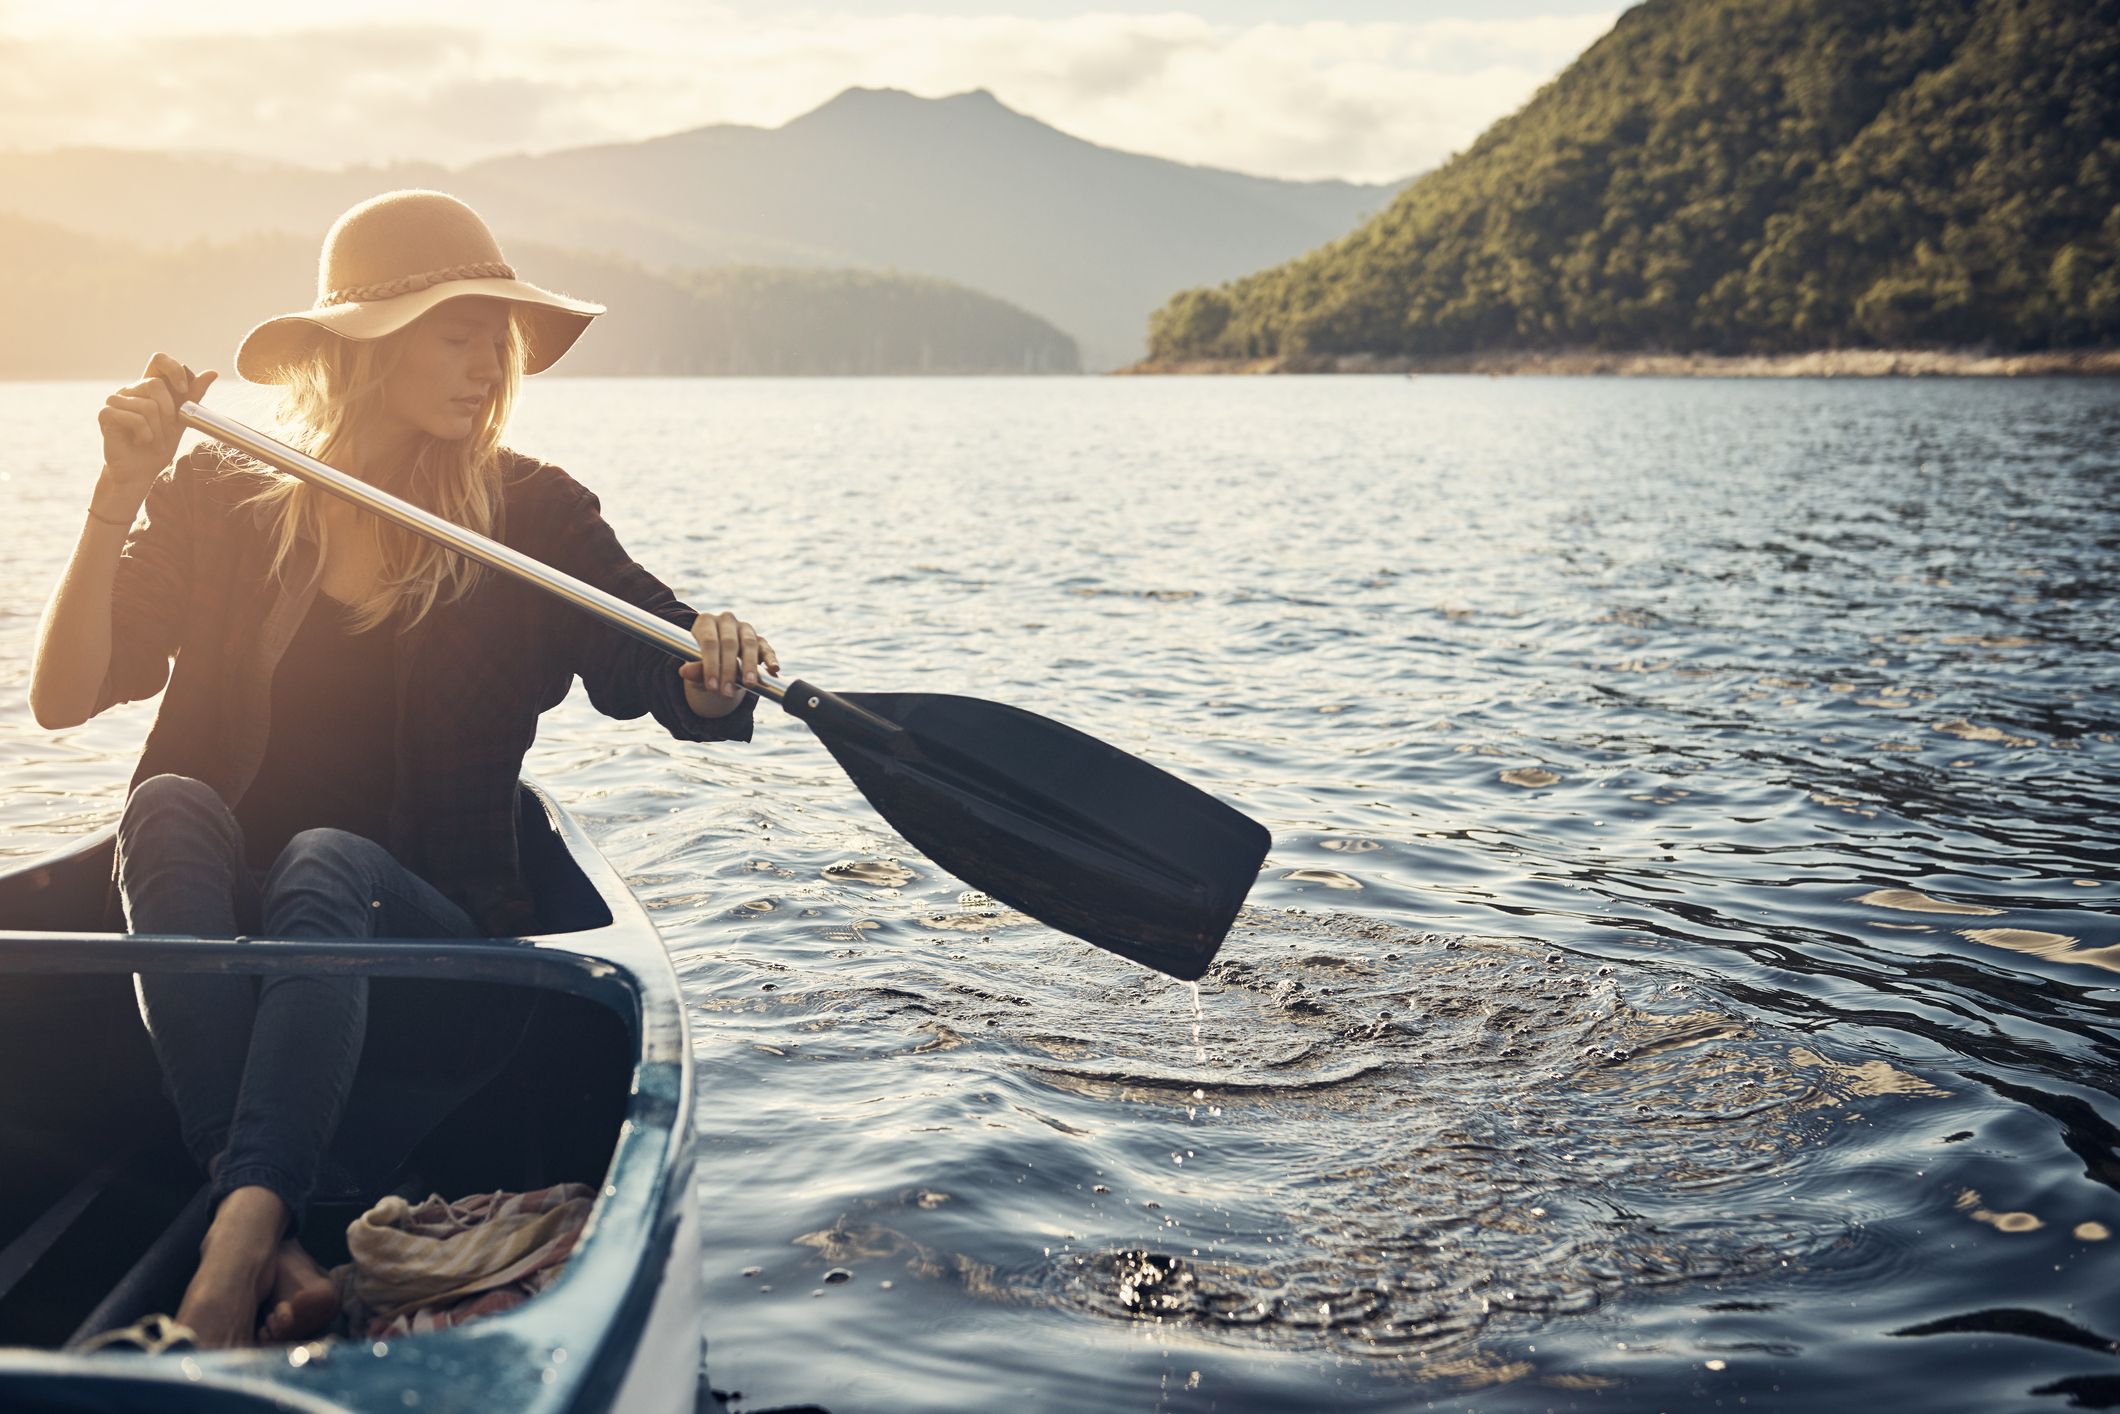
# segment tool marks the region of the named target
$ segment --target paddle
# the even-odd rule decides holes
[[[834,693],[797,681],[749,688],[806,723],[884,819],[936,864],[1003,903],[1094,945],[1184,980],[1196,980],[1213,960],[1272,842],[1264,827],[1193,786],[1117,748],[1036,714],[975,698],[923,693]],[[688,630],[391,495],[196,403],[183,400],[177,414],[184,424],[444,546],[554,595],[684,662],[698,659],[698,645]]]

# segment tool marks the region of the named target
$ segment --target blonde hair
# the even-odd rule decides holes
[[[379,340],[321,339],[309,359],[285,370],[280,419],[284,439],[316,458],[473,531],[494,536],[500,517],[503,450],[500,440],[520,385],[525,353],[522,329],[511,314],[500,360],[503,373],[471,434],[455,441],[421,435],[410,458],[387,465],[377,460],[376,418],[384,403],[386,382],[421,320]],[[482,565],[364,512],[353,520],[351,533],[369,537],[379,552],[379,571],[373,591],[352,606],[356,631],[368,631],[395,617],[400,631],[419,622],[437,603],[459,600],[479,581]],[[321,510],[330,494],[283,473],[260,467],[266,484],[244,501],[268,511],[274,548],[269,573],[284,581],[295,545],[304,538],[316,544],[319,577],[333,530]]]

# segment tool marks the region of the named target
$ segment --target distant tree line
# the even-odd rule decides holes
[[[559,367],[568,374],[768,374],[1074,373],[1081,367],[1075,340],[1047,322],[997,298],[940,279],[883,272],[753,267],[660,273],[618,259],[510,242],[509,255],[526,278],[604,303],[610,308]],[[48,224],[0,215],[0,377],[132,379],[155,350],[169,351],[195,366],[228,369],[235,344],[252,323],[306,305],[314,291],[314,242],[275,235],[159,251],[90,238]]]
[[[2010,350],[2120,343],[2120,0],[1646,0],[1539,95],[1346,239],[1225,286],[1182,291],[1151,317],[1151,356],[1248,358],[1353,353],[1419,356],[1575,347],[1717,352],[1779,351],[1866,345],[1984,345]]]
[[[1080,369],[1075,340],[1024,310],[960,285],[924,276],[854,270],[813,270],[779,267],[732,267],[687,272],[678,279],[703,312],[700,325],[678,354],[687,365],[667,371],[712,374],[842,375],[976,373],[1073,373]]]

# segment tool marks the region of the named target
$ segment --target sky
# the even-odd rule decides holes
[[[918,5],[862,0],[817,5],[671,0],[515,0],[508,4],[362,0],[325,7],[274,0],[0,2],[0,149],[112,146],[221,151],[324,167],[418,159],[457,166],[488,156],[638,139],[725,121],[777,127],[851,86],[894,87],[933,97],[983,87],[1015,109],[1102,145],[1270,176],[1391,181],[1435,166],[1524,101],[1611,26],[1624,0],[1229,0],[1193,4],[1114,0],[1088,7],[1059,0],[928,0]]]

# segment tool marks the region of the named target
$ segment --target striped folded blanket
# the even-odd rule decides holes
[[[527,1193],[493,1192],[451,1201],[434,1194],[416,1206],[396,1195],[382,1200],[348,1227],[350,1263],[332,1270],[348,1334],[370,1338],[390,1338],[443,1329],[518,1306],[558,1278],[594,1206],[591,1187],[571,1182]]]

